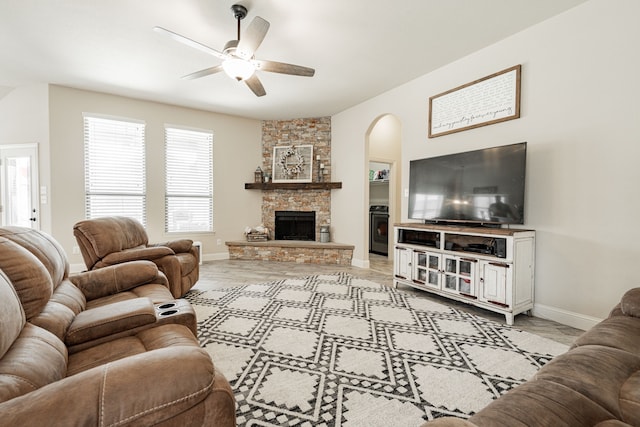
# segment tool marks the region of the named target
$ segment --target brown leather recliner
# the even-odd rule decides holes
[[[147,261],[135,261],[69,276],[68,272],[69,264],[63,249],[51,236],[33,229],[18,227],[0,227],[0,267],[11,280],[23,302],[28,321],[53,333],[65,343],[71,353],[119,337],[128,336],[161,323],[175,323],[187,326],[196,337],[197,327],[195,312],[187,301],[174,299],[169,289],[167,280],[154,263]],[[180,310],[170,316],[163,315],[169,311],[160,309],[168,304]]]
[[[164,304],[152,304],[153,299],[171,297],[166,286],[166,280],[153,263],[142,261],[115,266],[68,277],[68,264],[59,245],[45,233],[14,227],[0,228],[0,426],[29,425],[90,425],[235,426],[235,402],[229,383],[215,368],[208,353],[200,347],[192,330],[180,322],[160,321],[141,325],[150,320],[149,305],[153,311]],[[90,309],[86,301],[93,296],[93,303]],[[144,296],[132,297],[136,292]]]
[[[73,232],[77,241],[87,269],[92,270],[101,268],[134,260],[152,260],[166,276],[169,282],[170,290],[175,298],[179,298],[195,285],[199,277],[199,253],[192,240],[186,239],[179,239],[161,243],[149,244],[148,236],[143,226],[137,220],[126,217],[106,217],[80,221],[74,225]]]

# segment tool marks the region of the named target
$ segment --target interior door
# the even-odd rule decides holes
[[[38,172],[37,144],[19,144],[14,145],[0,145],[0,226],[19,226],[39,229]]]

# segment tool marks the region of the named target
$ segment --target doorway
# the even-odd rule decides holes
[[[389,234],[390,228],[388,224],[389,220],[390,185],[390,178],[391,164],[387,163],[370,161],[369,166],[369,213],[369,253],[374,253],[379,255],[388,256],[389,238]]]
[[[0,226],[17,226],[40,229],[39,213],[38,170],[37,144],[17,144],[13,145],[0,145]]]
[[[368,235],[369,253],[385,256],[386,261],[392,262],[394,256],[393,249],[393,225],[400,218],[401,204],[400,193],[401,163],[401,124],[398,118],[392,114],[385,114],[373,121],[367,133],[366,161],[369,167],[368,204]],[[386,240],[387,250],[381,248]],[[376,245],[372,246],[373,241],[377,241]]]

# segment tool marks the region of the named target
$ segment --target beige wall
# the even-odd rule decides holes
[[[260,220],[260,192],[244,190],[244,182],[253,182],[253,171],[261,162],[261,125],[260,121],[122,97],[50,85],[49,99],[51,162],[51,185],[50,194],[52,217],[51,233],[60,242],[69,255],[71,264],[82,264],[81,256],[72,254],[75,241],[72,232],[73,223],[84,218],[83,119],[83,112],[141,120],[146,123],[147,215],[147,230],[151,241],[164,241],[176,237],[185,237],[202,242],[204,259],[226,258],[228,254],[224,241],[241,239],[245,226],[258,224]],[[214,134],[214,225],[215,233],[164,234],[164,124],[177,125],[200,129],[212,130]]]
[[[373,120],[384,113],[393,113],[402,123],[403,192],[408,186],[409,160],[493,146],[528,141],[526,226],[537,230],[535,314],[586,329],[605,316],[626,289],[640,285],[635,264],[640,257],[640,228],[637,223],[640,201],[638,194],[640,147],[640,102],[640,58],[636,53],[640,32],[636,19],[640,14],[640,1],[620,0],[613,3],[603,0],[593,0],[333,117],[332,158],[337,159],[356,159],[365,157],[366,132]],[[509,67],[522,63],[522,115],[520,119],[431,139],[427,137],[428,97]],[[362,176],[366,173],[366,162],[341,161],[334,165],[334,180],[343,182],[343,190],[333,192],[332,223],[336,230],[336,241],[358,245],[353,257],[363,257],[364,228],[359,226],[366,208]],[[407,219],[407,199],[403,197],[402,216]]]
[[[38,154],[40,165],[38,173],[40,186],[50,187],[50,160],[48,106],[48,85],[42,84],[15,88],[0,99],[0,145],[34,143],[38,144]],[[50,232],[51,228],[51,214],[50,205],[47,199],[47,203],[41,204],[37,216],[39,220],[38,228]]]

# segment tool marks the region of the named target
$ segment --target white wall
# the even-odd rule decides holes
[[[51,233],[62,245],[69,256],[72,265],[82,264],[82,256],[71,254],[75,241],[72,232],[73,224],[84,218],[83,113],[92,113],[143,120],[146,126],[147,212],[147,229],[151,243],[181,237],[189,238],[203,242],[203,259],[228,258],[228,252],[224,241],[242,239],[245,226],[259,224],[261,196],[259,192],[244,190],[244,182],[253,182],[253,171],[261,162],[261,121],[254,120],[105,94],[50,85],[49,98],[51,161],[51,186],[50,195],[53,225]],[[177,125],[214,131],[214,233],[164,234],[164,124]]]
[[[396,114],[402,124],[403,189],[408,187],[408,162],[414,159],[524,141],[528,141],[526,227],[537,231],[535,314],[585,329],[606,315],[625,290],[640,285],[635,264],[640,257],[640,228],[637,223],[640,201],[637,186],[639,182],[640,136],[640,57],[638,53],[640,2],[633,0],[593,0],[333,117],[332,154],[333,159],[359,159],[365,156],[365,133],[374,119],[384,113]],[[431,139],[427,137],[428,97],[434,95],[517,64],[522,64],[521,119]],[[364,211],[362,174],[366,172],[364,162],[340,161],[334,169],[334,180],[343,182],[343,189],[333,192],[332,224],[336,230],[336,241],[361,245],[364,231],[353,212]],[[356,247],[354,258],[363,257],[363,247]],[[402,216],[406,219],[407,199],[403,197]]]
[[[50,170],[49,163],[50,159],[48,115],[48,88],[45,84],[15,88],[0,99],[0,145],[38,143],[38,154],[40,166],[38,171],[39,179],[39,185],[50,188]],[[44,231],[51,232],[51,215],[50,204],[41,204],[37,216],[40,222],[38,227]]]

